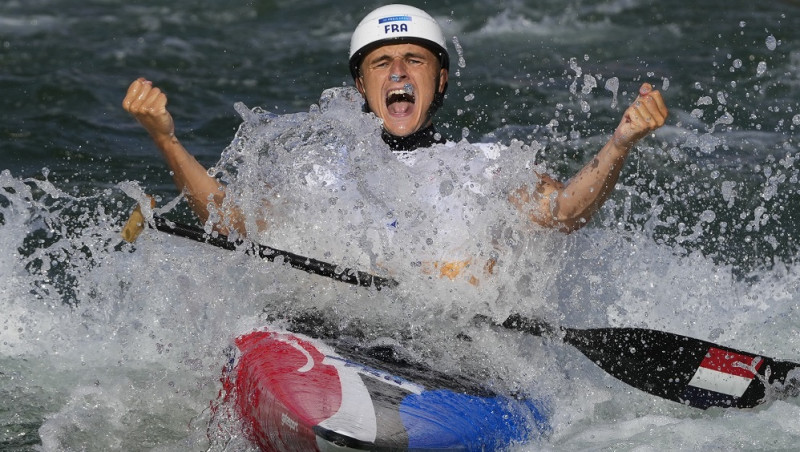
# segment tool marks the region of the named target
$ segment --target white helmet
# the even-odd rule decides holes
[[[437,22],[423,10],[407,5],[393,4],[377,8],[366,16],[359,24],[352,35],[350,49],[350,67],[353,77],[357,79],[360,64],[364,56],[375,48],[388,44],[411,43],[421,45],[427,48],[437,55],[444,69],[449,69],[449,57],[444,36]]]

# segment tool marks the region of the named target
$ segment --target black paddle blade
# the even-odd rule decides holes
[[[709,342],[666,332],[634,328],[604,328],[583,330],[563,328],[565,332],[564,341],[577,348],[604,370],[616,378],[638,389],[654,395],[698,408],[721,407],[749,408],[774,399],[797,396],[800,392],[800,370],[794,371],[800,364],[777,360],[720,346]]]

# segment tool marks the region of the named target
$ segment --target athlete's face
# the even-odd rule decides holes
[[[364,97],[371,111],[383,120],[384,130],[396,136],[406,136],[430,124],[431,120],[429,113],[436,92],[443,93],[448,77],[448,71],[440,67],[439,59],[428,48],[413,44],[395,44],[380,47],[367,54],[362,61],[359,76],[356,80],[356,87]]]

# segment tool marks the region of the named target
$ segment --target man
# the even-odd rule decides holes
[[[391,5],[377,9],[365,17],[356,28],[351,38],[350,57],[350,70],[357,88],[365,99],[365,110],[374,112],[383,122],[383,139],[396,151],[407,151],[445,141],[437,136],[432,124],[432,118],[436,110],[442,103],[447,86],[449,69],[449,58],[444,37],[436,21],[422,10],[402,5]]]
[[[373,113],[383,121],[383,139],[396,151],[410,151],[444,141],[434,128],[432,118],[444,97],[448,82],[449,60],[444,36],[435,20],[421,9],[403,5],[389,5],[375,10],[365,17],[355,30],[351,40],[350,67],[357,88],[365,99],[365,110]],[[612,137],[593,159],[566,185],[543,174],[534,174],[535,185],[520,187],[508,200],[534,223],[568,232],[583,227],[608,197],[615,185],[628,152],[638,140],[664,124],[668,113],[660,93],[646,83],[641,86],[638,97],[625,112]],[[123,105],[146,129],[162,153],[173,174],[176,185],[186,196],[190,205],[204,223],[210,216],[209,207],[221,210],[225,187],[207,172],[181,144],[175,134],[173,119],[166,108],[167,97],[150,82],[140,78],[130,85]],[[237,212],[221,212],[239,233],[245,233],[241,214]]]

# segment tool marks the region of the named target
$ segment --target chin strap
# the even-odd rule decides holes
[[[408,152],[420,148],[429,147],[435,144],[444,144],[446,141],[436,130],[432,124],[425,128],[406,136],[396,136],[391,134],[384,130],[382,133],[382,138],[394,152]]]

